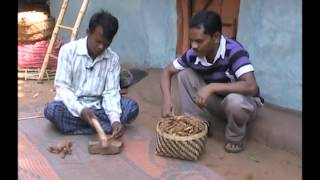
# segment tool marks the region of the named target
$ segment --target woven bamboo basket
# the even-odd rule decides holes
[[[157,131],[156,149],[156,153],[157,155],[180,159],[193,161],[198,160],[200,156],[203,152],[205,149],[206,142],[208,129],[206,125],[203,121],[199,120],[203,125],[203,130],[199,133],[187,136],[183,136],[173,135],[163,132],[160,128],[160,124],[164,122],[161,119],[157,124],[156,133]]]

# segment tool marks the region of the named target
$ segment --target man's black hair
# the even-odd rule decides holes
[[[194,15],[191,19],[189,23],[189,28],[195,28],[193,27],[200,28],[201,28],[202,24],[204,28],[204,33],[209,35],[211,36],[216,32],[220,32],[221,34],[222,28],[221,18],[220,15],[213,11],[202,10]]]
[[[100,10],[100,11],[94,14],[93,15],[91,18],[89,22],[89,32],[93,32],[97,26],[101,26],[103,30],[103,35],[106,40],[111,41],[117,32],[118,28],[118,22],[117,18],[112,15],[112,14],[105,10]]]

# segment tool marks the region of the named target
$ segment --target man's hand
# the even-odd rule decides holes
[[[197,93],[197,95],[195,99],[195,101],[200,107],[201,108],[205,108],[207,107],[207,103],[206,102],[209,96],[213,93],[212,90],[208,84],[207,86],[205,86],[199,89]]]
[[[170,117],[174,116],[174,108],[171,101],[167,102],[164,102],[162,106],[162,116],[163,118]]]
[[[117,138],[121,137],[124,133],[124,126],[120,123],[122,122],[115,121],[117,122],[112,123],[113,135],[116,139]]]
[[[96,120],[97,118],[94,112],[94,111],[88,108],[85,108],[81,111],[80,118],[86,121],[92,126],[93,126],[91,119],[95,118]]]

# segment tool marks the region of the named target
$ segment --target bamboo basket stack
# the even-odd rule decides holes
[[[55,21],[53,17],[49,16],[47,12],[37,11],[24,11],[18,13],[18,76],[19,79],[32,80],[36,80],[39,75],[41,66],[48,46],[51,35],[52,35],[55,24]],[[54,79],[57,60],[52,58],[50,58],[51,63],[49,67],[45,72],[45,79],[48,80]],[[53,55],[57,56],[62,43],[58,40],[55,44],[60,47],[54,47],[55,51],[54,50]]]
[[[43,12],[32,11],[28,11],[26,12],[22,12],[18,13],[18,41],[23,43],[27,43],[37,41],[43,40],[48,38],[51,36],[54,26],[54,19]]]

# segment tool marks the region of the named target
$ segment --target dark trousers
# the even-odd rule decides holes
[[[73,135],[78,134],[91,134],[96,133],[95,129],[94,129],[85,121],[81,119],[72,115],[62,101],[52,101],[45,106],[44,110],[44,114],[45,118],[52,122],[57,128],[61,133]],[[123,96],[121,98],[121,105],[122,113],[120,118],[121,124],[127,124],[132,122],[137,116],[139,112],[139,107],[137,103],[133,100],[127,97]],[[95,114],[98,118],[102,127],[107,134],[112,134],[112,128],[108,117],[103,109],[94,109]]]

